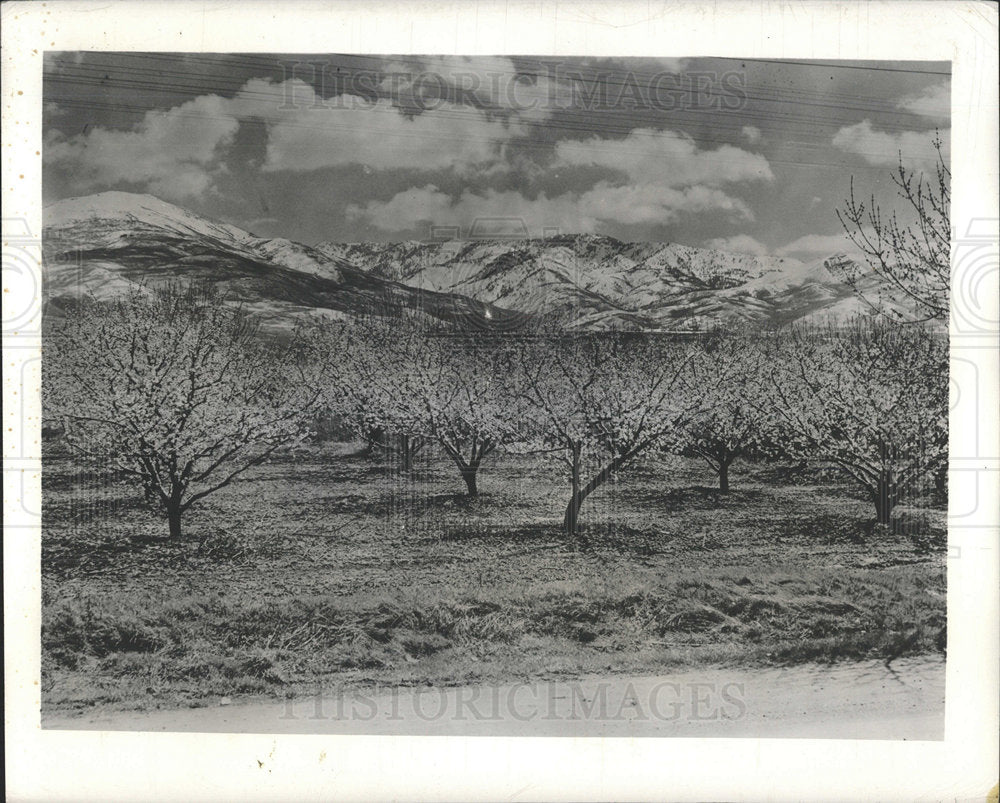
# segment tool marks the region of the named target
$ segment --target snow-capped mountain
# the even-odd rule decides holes
[[[533,313],[560,313],[585,328],[690,329],[736,321],[760,324],[781,324],[803,319],[824,319],[834,310],[838,319],[870,310],[846,282],[842,257],[805,264],[790,258],[764,257],[693,248],[671,243],[624,243],[606,236],[574,235],[540,239],[381,243],[321,243],[316,249],[332,258],[346,260],[374,274],[429,290],[457,292],[488,303]]]
[[[290,240],[260,238],[235,226],[211,221],[153,197],[120,192],[111,192],[60,201],[45,208],[43,245],[46,297],[52,310],[58,310],[59,298],[86,293],[102,299],[122,292],[130,285],[153,285],[166,282],[204,281],[216,285],[229,299],[246,307],[270,329],[287,330],[304,317],[337,317],[347,313],[374,312],[385,314],[408,310],[483,327],[509,325],[513,316],[505,310],[451,293],[428,292],[368,272]]]
[[[286,330],[304,317],[333,317],[371,311],[389,315],[406,309],[486,328],[510,328],[533,316],[558,314],[572,326],[585,329],[691,330],[740,321],[761,326],[806,320],[843,319],[869,309],[844,280],[844,256],[807,264],[791,259],[734,254],[667,243],[625,243],[606,236],[573,235],[536,239],[480,239],[468,241],[375,243],[325,243],[312,247],[284,239],[262,239],[236,226],[213,221],[153,197],[121,192],[107,192],[58,202],[45,208],[44,250],[46,295],[56,313],[61,298],[83,293],[109,298],[131,285],[175,281],[208,281],[258,316],[269,329]]]

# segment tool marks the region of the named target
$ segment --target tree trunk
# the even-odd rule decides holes
[[[873,499],[876,510],[876,520],[878,524],[887,525],[891,522],[891,515],[897,501],[896,496],[895,489],[890,481],[886,480],[879,480],[873,492]]]
[[[938,467],[933,474],[935,489],[936,493],[942,498],[947,498],[948,484],[948,471],[949,467],[946,460],[942,466]]]
[[[171,540],[176,540],[180,539],[182,533],[181,526],[181,516],[182,510],[180,504],[168,503],[167,508],[167,513],[169,529],[169,535]]]
[[[604,467],[581,488],[580,481],[580,455],[579,450],[575,450],[573,456],[572,479],[572,494],[564,518],[564,525],[566,534],[580,541],[577,529],[579,511],[583,503],[590,493],[600,486],[635,453],[617,457]]]
[[[572,539],[576,539],[577,533],[578,514],[583,501],[583,496],[581,492],[580,477],[581,468],[580,463],[581,447],[575,444],[572,448],[571,483],[571,497],[564,516],[564,528],[567,535]]]
[[[460,467],[462,477],[466,484],[467,488],[467,496],[474,497],[478,495],[477,482],[477,476],[478,466],[467,466],[465,467]]]
[[[729,469],[732,463],[738,458],[742,451],[740,448],[732,449],[725,445],[717,445],[713,447],[695,450],[712,468],[717,474],[720,494],[725,494],[729,492]]]
[[[882,499],[876,499],[875,503],[876,509],[876,523],[883,525],[888,525],[891,520],[892,507],[888,500]]]
[[[728,475],[729,465],[728,461],[723,460],[719,466],[719,485],[720,493],[724,494],[729,492],[729,479]]]
[[[459,447],[445,439],[438,440],[456,465],[467,487],[467,496],[472,497],[478,496],[477,479],[478,471],[482,459],[489,451],[488,446],[479,451],[473,442],[470,459],[466,461]]]
[[[412,470],[413,462],[413,453],[410,435],[405,434],[400,436],[400,449],[401,467],[404,472],[408,472]]]
[[[577,527],[579,511],[584,499],[579,492],[574,492],[571,497],[564,516],[564,527],[566,534],[572,538],[576,539],[577,535]]]

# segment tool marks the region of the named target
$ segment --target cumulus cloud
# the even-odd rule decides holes
[[[518,219],[529,231],[537,232],[547,228],[576,232],[592,232],[598,230],[602,222],[613,222],[630,225],[672,222],[682,213],[724,211],[735,219],[752,219],[752,212],[744,203],[717,189],[698,186],[677,189],[658,185],[614,186],[606,182],[601,182],[583,193],[569,192],[551,198],[543,193],[530,200],[517,191],[487,191],[480,194],[466,191],[455,199],[431,185],[400,192],[387,201],[372,201],[363,206],[351,205],[347,208],[348,218],[366,222],[384,231],[398,232],[414,230],[428,224],[456,226],[469,230],[478,222],[501,219]]]
[[[751,236],[744,234],[714,238],[706,241],[705,246],[712,249],[729,252],[750,254],[760,256],[768,255],[771,251],[765,245]]]
[[[678,58],[665,58],[656,59],[663,71],[673,73],[679,73],[685,70],[690,62],[689,58],[682,57]]]
[[[813,234],[800,237],[789,243],[774,250],[774,256],[793,256],[806,259],[825,257],[840,253],[844,253],[857,258],[860,254],[859,250],[844,233],[828,235],[819,235]],[[866,230],[869,235],[874,234],[870,230]]]
[[[628,224],[655,223],[675,221],[679,213],[718,211],[726,212],[734,219],[753,220],[753,213],[745,203],[716,188],[697,185],[677,189],[658,184],[613,187],[602,182],[580,196],[581,206],[596,218]]]
[[[750,144],[756,144],[762,142],[762,133],[760,129],[754,126],[747,125],[742,127],[741,134]]]
[[[551,117],[555,109],[571,107],[573,100],[573,91],[569,82],[558,79],[553,80],[543,75],[532,76],[522,75],[515,81],[511,82],[509,104],[519,119],[532,123],[543,123]]]
[[[363,207],[351,204],[346,211],[350,219],[363,220],[384,231],[395,232],[413,230],[429,224],[457,226],[464,230],[471,230],[475,224],[505,220],[521,221],[528,232],[545,227],[557,227],[565,231],[588,232],[595,230],[599,220],[586,213],[580,204],[578,196],[572,193],[549,199],[544,193],[531,201],[518,192],[488,190],[482,194],[466,191],[455,199],[432,184],[419,188],[411,188],[397,194],[386,202],[372,201]]]
[[[381,99],[374,104],[362,106],[352,104],[320,111],[304,107],[271,120],[268,127],[267,155],[262,169],[270,171],[282,170],[305,171],[350,164],[363,164],[377,170],[404,168],[429,171],[447,169],[466,170],[474,166],[487,167],[501,158],[503,147],[510,138],[520,132],[516,126],[499,120],[490,120],[480,111],[472,107],[444,102],[429,111],[413,116],[404,115],[388,101]]]
[[[516,123],[490,118],[483,111],[471,106],[438,99],[417,114],[394,105],[386,97],[367,101],[355,96],[341,96],[325,99],[316,94],[311,85],[299,79],[277,82],[252,78],[231,102],[230,113],[241,118],[258,118],[266,121],[268,130],[266,157],[261,169],[268,170],[307,171],[350,164],[362,164],[376,170],[404,168],[431,171],[452,168],[462,170],[497,162],[507,140],[524,132]]]
[[[268,134],[263,171],[307,171],[350,164],[364,164],[376,170],[400,168],[429,171],[444,170],[495,169],[502,160],[503,148],[512,137],[525,133],[517,121],[490,118],[486,112],[469,105],[440,100],[420,114],[407,113],[384,98],[367,103],[356,97],[324,99],[317,95],[310,84],[298,79],[281,82],[251,78],[233,98],[204,95],[168,110],[150,110],[133,130],[99,128],[68,138],[53,130],[46,141],[46,161],[65,165],[78,189],[85,191],[123,184],[137,185],[161,197],[182,200],[204,194],[223,165],[221,161],[244,119],[264,121]]]
[[[568,231],[588,232],[597,230],[603,222],[630,225],[661,224],[675,221],[682,213],[719,212],[734,220],[753,220],[753,212],[744,201],[727,193],[725,186],[736,182],[774,179],[766,158],[727,145],[711,151],[700,149],[692,138],[680,133],[640,129],[617,141],[594,136],[582,141],[562,141],[556,144],[553,167],[603,167],[624,174],[622,179],[600,181],[588,190],[564,193],[553,197],[541,194],[531,199],[516,191],[472,193],[468,191],[455,198],[430,185],[401,192],[387,201],[372,201],[363,206],[353,205],[347,209],[348,216],[387,231],[409,231],[426,224],[469,226],[482,218],[522,217],[530,231],[553,226]]]
[[[562,141],[557,144],[555,166],[595,166],[623,172],[634,182],[644,184],[658,184],[671,187],[699,184],[716,187],[722,184],[746,181],[773,180],[774,176],[765,157],[728,145],[712,150],[700,150],[693,138],[681,132],[645,128],[632,130],[624,139],[608,139],[593,137],[580,141]]]
[[[572,87],[568,79],[556,75],[557,71],[527,72],[519,70],[512,59],[505,57],[470,57],[440,55],[408,58],[404,61],[390,61],[382,71],[385,75],[378,88],[395,102],[409,105],[428,97],[449,99],[456,103],[501,113],[522,122],[541,123],[550,118],[556,108],[567,108],[572,98]]]
[[[932,164],[938,160],[934,146],[935,130],[918,131],[914,130],[894,132],[876,130],[869,119],[853,125],[842,127],[833,137],[832,144],[838,149],[862,156],[871,165],[896,165],[901,157],[904,162],[922,162]],[[946,123],[950,118],[950,79],[925,87],[922,91],[902,97],[895,103],[898,108],[939,123]],[[944,128],[940,132],[943,156],[948,159],[950,147],[950,129]]]
[[[936,134],[932,131],[906,131],[894,133],[875,130],[868,119],[854,125],[841,128],[834,136],[832,142],[833,146],[841,150],[862,156],[870,165],[897,165],[901,155],[904,161],[918,161],[932,163],[937,161],[937,154],[932,143]],[[950,141],[950,132],[947,130],[940,132],[943,145],[942,150],[947,159]]]
[[[950,117],[950,80],[946,80],[926,88],[921,92],[906,96],[898,101],[897,107],[918,115],[942,121],[948,121]]]
[[[244,120],[263,122],[267,136],[261,171],[305,172],[357,163],[376,171],[403,169],[432,173],[446,171],[482,177],[513,168],[506,151],[512,139],[526,135],[548,112],[542,101],[556,90],[544,76],[521,77],[510,98],[497,93],[493,85],[472,104],[455,95],[433,97],[422,111],[385,96],[362,98],[350,94],[323,99],[305,80],[250,79],[231,99],[207,94],[168,110],[152,110],[131,130],[97,128],[71,138],[52,130],[47,143],[47,159],[64,167],[77,189],[96,190],[127,184],[175,201],[204,196],[225,168],[225,158]],[[591,138],[557,142],[551,167],[602,167],[619,175],[584,190],[528,198],[517,191],[444,194],[429,182],[388,199],[349,207],[348,215],[388,231],[405,231],[427,220],[444,225],[463,224],[482,217],[521,216],[542,226],[593,232],[603,221],[635,225],[671,222],[684,213],[717,212],[736,220],[752,220],[754,212],[728,189],[735,183],[774,180],[766,158],[727,144],[713,150],[702,149],[687,134],[643,128],[618,139]],[[457,59],[423,60],[422,68],[447,71],[458,85],[481,92],[483,85],[461,76],[461,69],[486,71],[490,64]],[[509,58],[491,65],[508,78],[517,73]]]
[[[221,149],[231,143],[240,123],[227,112],[230,101],[215,95],[204,95],[170,109],[149,111],[132,131],[99,128],[68,138],[53,129],[46,138],[46,159],[49,163],[71,165],[74,182],[80,187],[88,190],[121,183],[140,185],[163,198],[182,199],[202,194],[211,183],[213,170],[217,169]]]
[[[680,78],[691,61],[686,58],[664,58],[642,59],[638,75],[631,70],[636,64],[632,59],[618,61],[623,79],[609,83],[600,78],[604,71],[548,60],[521,69],[510,57],[472,57],[438,55],[434,56],[411,56],[389,61],[381,71],[385,76],[379,84],[380,91],[404,105],[412,102],[414,96],[440,96],[512,116],[523,122],[544,123],[558,110],[575,109],[579,111],[591,102],[642,106],[649,103],[651,94],[666,94],[671,85],[685,84]],[[678,77],[677,81],[660,81],[668,74]]]

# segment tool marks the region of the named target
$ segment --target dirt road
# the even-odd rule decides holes
[[[496,687],[422,688],[375,688],[277,701],[236,702],[218,701],[206,708],[48,716],[41,721],[45,729],[78,729],[221,732],[532,736],[658,736],[941,740],[944,735],[945,662],[939,656],[895,660],[890,670],[881,661],[749,670],[714,668],[643,677],[584,678],[570,681],[540,681]]]

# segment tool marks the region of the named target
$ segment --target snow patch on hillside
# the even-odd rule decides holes
[[[116,191],[60,201],[46,207],[44,247],[49,289],[71,294],[73,282],[99,295],[116,294],[129,284],[201,277],[227,287],[261,316],[274,320],[317,314],[326,318],[366,309],[389,298],[401,306],[437,305],[435,315],[451,315],[445,310],[476,310],[493,303],[496,316],[524,313],[564,316],[581,328],[693,329],[738,322],[766,325],[844,317],[867,311],[844,278],[856,268],[843,255],[807,263],[793,259],[726,252],[661,242],[625,243],[606,236],[584,234],[535,239],[498,238],[440,242],[326,243],[311,247],[282,238],[259,238],[233,225],[212,221],[151,196]],[[886,290],[877,276],[863,274],[862,290],[873,297]],[[450,298],[429,299],[417,290],[448,294]]]
[[[92,195],[65,199],[46,206],[43,210],[44,226],[64,226],[96,220],[136,221],[160,228],[188,235],[219,238],[241,242],[254,239],[250,234],[233,225],[212,221],[152,196],[118,191],[110,191]]]

